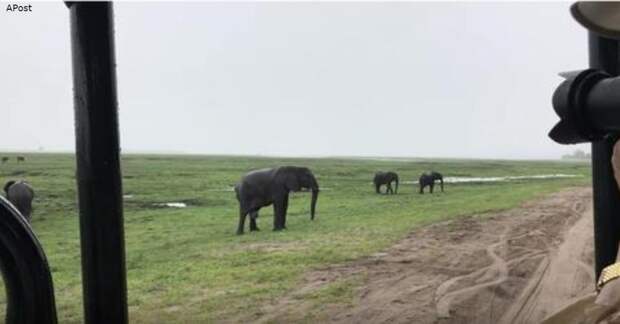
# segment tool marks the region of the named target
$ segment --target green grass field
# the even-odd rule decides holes
[[[571,186],[590,185],[589,164],[574,162],[460,160],[402,160],[386,161],[355,159],[299,159],[209,156],[163,156],[129,155],[122,158],[124,194],[132,197],[125,199],[125,221],[129,314],[132,323],[171,323],[215,322],[258,311],[260,303],[281,296],[295,287],[308,270],[369,255],[394,243],[414,227],[461,215],[515,207],[521,202]],[[52,271],[60,323],[82,323],[82,297],[78,225],[76,201],[75,163],[72,155],[26,154],[26,163],[17,164],[14,160],[0,166],[0,182],[21,178],[30,182],[37,191],[32,225],[47,255]],[[317,207],[317,220],[309,221],[309,193],[291,195],[286,232],[271,232],[272,208],[262,209],[258,224],[262,231],[235,236],[238,208],[231,186],[246,172],[253,169],[281,165],[305,165],[313,170],[322,188]],[[441,171],[446,176],[511,176],[561,173],[580,175],[576,178],[514,181],[499,183],[447,184],[445,194],[419,195],[410,184],[401,184],[398,196],[375,195],[371,182],[376,170],[395,170],[402,180],[415,180],[423,170]],[[354,282],[329,288],[308,296],[326,302],[347,300]],[[185,202],[189,206],[183,209],[159,208],[153,205],[164,202]]]

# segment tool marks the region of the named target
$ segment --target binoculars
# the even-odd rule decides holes
[[[620,131],[620,77],[614,77],[603,71],[596,69],[588,69],[581,71],[567,72],[559,74],[567,80],[560,84],[553,95],[553,106],[561,121],[550,131],[549,136],[555,141],[562,144],[574,144],[602,140],[605,136]]]

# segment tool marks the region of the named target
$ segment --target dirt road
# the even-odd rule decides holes
[[[593,290],[591,192],[588,187],[567,190],[526,204],[518,208],[502,212],[464,217],[414,230],[402,241],[383,252],[362,260],[313,272],[306,276],[306,281],[295,292],[284,298],[264,306],[252,322],[273,322],[284,323],[312,321],[348,323],[536,323],[575,298]],[[361,277],[364,282],[354,290],[353,304],[316,305],[311,299],[298,298],[330,284]]]

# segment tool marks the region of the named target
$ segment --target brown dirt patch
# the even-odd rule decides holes
[[[574,299],[593,290],[591,192],[588,187],[568,190],[526,203],[519,208],[495,213],[469,216],[416,229],[400,242],[386,250],[364,259],[311,272],[300,287],[284,298],[262,306],[261,311],[249,318],[238,319],[234,321],[290,323],[294,322],[389,323],[536,323]],[[316,305],[313,300],[303,300],[298,297],[354,276],[364,278],[362,286],[355,288],[353,303],[343,304]]]

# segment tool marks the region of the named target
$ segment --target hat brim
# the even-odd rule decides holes
[[[576,2],[571,7],[571,13],[573,16],[579,23],[590,31],[605,37],[615,39],[620,39],[620,2]]]

